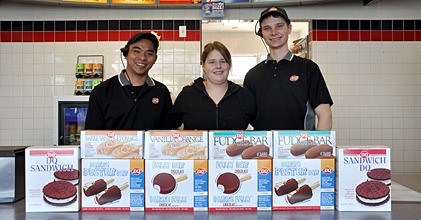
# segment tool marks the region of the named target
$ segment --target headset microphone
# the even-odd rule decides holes
[[[121,62],[123,66],[123,69],[126,69],[125,66],[123,59],[123,55],[125,58],[127,56],[128,50],[127,52],[126,48],[121,48],[120,51],[121,51],[120,56]],[[124,55],[125,53],[126,55]]]

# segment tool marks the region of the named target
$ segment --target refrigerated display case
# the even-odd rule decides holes
[[[89,96],[55,96],[53,110],[54,114],[53,121],[53,145],[80,145],[80,133],[83,129],[84,131],[85,121],[89,100]]]

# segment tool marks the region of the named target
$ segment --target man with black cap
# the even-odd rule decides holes
[[[255,33],[262,38],[269,47],[269,53],[266,60],[258,64],[247,72],[244,81],[244,87],[248,88],[254,95],[258,106],[256,119],[253,125],[255,130],[330,130],[332,127],[332,115],[331,106],[333,102],[321,72],[317,64],[310,60],[293,55],[288,47],[288,37],[291,32],[292,25],[285,10],[278,7],[270,7],[262,11],[259,21],[259,30]]]
[[[114,76],[95,87],[90,96],[88,110],[86,118],[85,129],[96,130],[136,130],[167,129],[166,118],[166,114],[172,107],[172,103],[169,90],[165,85],[151,78],[148,73],[155,63],[157,59],[157,51],[159,47],[159,40],[153,33],[141,33],[134,34],[124,47],[120,49],[122,54],[127,61],[127,68],[122,70],[120,74]]]

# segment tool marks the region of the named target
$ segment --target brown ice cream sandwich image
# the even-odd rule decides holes
[[[234,193],[239,190],[241,182],[243,182],[252,178],[250,174],[248,174],[239,179],[236,174],[228,172],[227,172],[221,174],[216,178],[216,182],[217,188],[222,190],[224,194],[230,194]]]
[[[77,198],[77,189],[75,185],[69,182],[65,181],[53,181],[44,186],[42,191],[44,195],[43,198],[45,202],[51,205],[56,206],[66,206],[71,204],[75,202]]]
[[[98,180],[84,184],[83,190],[84,194],[88,197],[94,195],[95,195],[107,189],[107,185],[114,181],[114,179],[111,179],[107,181],[105,181],[102,179],[98,179]]]
[[[378,206],[387,203],[390,199],[390,188],[385,183],[378,181],[365,181],[367,182],[360,183],[356,188],[356,200],[360,203],[364,205],[371,206]]]
[[[63,170],[58,170],[54,172],[55,181],[66,181],[72,183],[73,185],[77,185],[79,182],[79,170],[75,169],[61,169]]]
[[[102,205],[108,203],[113,202],[120,199],[122,195],[121,196],[121,191],[129,187],[129,183],[125,183],[119,187],[116,185],[114,185],[96,195],[95,199],[98,204]]]
[[[312,191],[321,185],[319,184],[321,183],[317,182],[311,186],[310,188],[310,186],[306,184],[300,187],[294,192],[287,196],[287,199],[290,204],[293,204],[304,201],[308,199],[311,199],[313,194]]]
[[[235,156],[239,155],[246,149],[253,146],[253,145],[250,141],[246,140],[242,140],[244,141],[240,141],[228,146],[226,149],[226,154],[230,156]]]
[[[292,145],[290,148],[290,153],[295,156],[298,156],[303,154],[308,150],[311,148],[316,146],[316,145],[313,140],[303,140],[305,141],[301,141],[296,144]]]
[[[175,188],[177,183],[182,181],[188,179],[188,177],[187,175],[183,175],[175,179],[174,176],[168,173],[159,173],[153,177],[152,184],[154,189],[158,190],[160,194],[168,194],[174,191]]]
[[[391,183],[391,173],[390,169],[384,168],[374,168],[376,169],[372,169],[368,172],[367,173],[368,181],[369,181],[373,180],[382,182],[386,184],[386,185],[390,185]]]
[[[275,192],[276,195],[279,196],[285,195],[292,192],[297,189],[299,184],[304,182],[306,179],[307,178],[303,178],[299,180],[298,181],[293,178],[290,179],[282,183],[277,183],[274,188]]]

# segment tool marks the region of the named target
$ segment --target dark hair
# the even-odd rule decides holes
[[[139,32],[131,37],[128,41],[126,45],[122,48],[120,50],[123,54],[123,55],[125,58],[128,54],[129,49],[130,45],[136,42],[141,39],[145,39],[149,40],[153,43],[155,51],[155,53],[157,52],[159,45],[159,41],[157,37],[154,34],[150,33]]]
[[[214,41],[214,42],[206,44],[204,47],[204,49],[201,56],[201,64],[205,63],[206,60],[210,53],[215,50],[221,53],[225,60],[230,66],[230,67],[232,66],[232,62],[231,55],[229,51],[225,46],[225,45],[220,42],[216,41]]]

